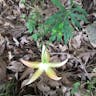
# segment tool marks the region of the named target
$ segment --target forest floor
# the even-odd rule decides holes
[[[25,19],[21,18],[22,13],[24,13],[28,14],[29,10],[22,5],[20,5],[20,1],[18,0],[0,0],[0,96],[96,96],[96,30],[96,23],[90,23],[90,26],[92,26],[93,33],[89,33],[94,34],[94,38],[90,37],[89,39],[88,37],[89,34],[86,34],[86,29],[88,25],[83,26],[82,30],[77,32],[78,31],[74,32],[74,37],[69,41],[67,45],[62,44],[58,42],[50,43],[49,42],[48,50],[51,56],[51,61],[58,62],[60,62],[66,59],[66,56],[69,56],[69,60],[68,60],[67,64],[62,67],[58,68],[55,70],[57,74],[57,75],[62,77],[62,79],[58,81],[55,81],[49,78],[44,74],[43,74],[34,82],[24,87],[21,87],[23,81],[27,79],[30,74],[33,74],[34,70],[29,68],[25,66],[20,62],[20,58],[25,58],[26,60],[39,61],[40,61],[41,49],[40,45],[42,41],[38,42],[40,41],[35,42],[32,38],[25,25],[26,21]],[[57,9],[53,7],[47,2],[45,5],[47,9],[43,11],[46,13],[43,13],[46,18],[52,14],[57,11]],[[65,0],[61,0],[64,2],[65,4]],[[93,39],[91,41],[90,38],[91,38]],[[47,0],[45,1],[49,1],[51,0]],[[37,3],[38,7],[39,3]],[[45,45],[47,42],[46,40]]]

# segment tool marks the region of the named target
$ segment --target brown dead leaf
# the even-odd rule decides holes
[[[18,47],[19,45],[19,41],[14,37],[13,36],[13,41],[14,41],[16,46]]]
[[[14,72],[22,72],[24,68],[24,65],[19,62],[15,61],[14,61],[10,62],[10,63],[7,68],[13,71]]]
[[[29,78],[28,79],[24,79],[21,85],[21,89],[22,88],[25,86],[26,86],[27,83],[30,79],[33,73],[33,70],[29,68],[24,72],[23,73],[23,74],[20,79],[21,80],[27,76],[29,73]]]
[[[29,80],[30,79],[27,79],[23,80],[22,85],[21,83],[21,88],[23,88]]]
[[[5,47],[5,39],[0,33],[0,55],[2,55],[4,51]]]
[[[21,77],[20,76],[20,80],[24,79],[26,76],[33,72],[34,71],[30,68],[27,68],[23,73]]]
[[[38,89],[41,91],[46,92],[50,91],[50,87],[44,83],[43,82],[39,82],[37,85]]]
[[[96,72],[91,72],[93,73],[89,73],[89,74],[91,78],[95,77],[96,79]]]
[[[6,77],[6,69],[7,65],[1,56],[0,57],[0,83],[4,82]]]
[[[74,37],[71,41],[71,44],[75,49],[80,48],[81,44],[81,41],[82,33],[79,33],[78,35]]]
[[[89,40],[91,44],[95,49],[96,47],[96,22],[95,22],[92,24],[87,26],[86,31],[87,35],[88,33]]]
[[[30,41],[28,41],[26,36],[24,36],[19,39],[21,39],[20,43],[24,45],[25,44],[29,42]]]
[[[8,51],[8,56],[9,62],[14,56],[11,51]]]
[[[57,92],[53,90],[51,90],[47,92],[47,94],[45,92],[45,96],[49,96],[47,95],[51,96],[59,96],[61,95],[57,95]]]
[[[81,57],[85,65],[88,61],[88,60],[92,58],[96,53],[94,50],[93,52],[92,51],[88,52],[84,52],[82,53],[78,56],[80,59]]]
[[[58,88],[60,85],[60,83],[56,81],[50,80],[46,83],[52,88]]]
[[[62,74],[62,80],[61,80],[64,85],[68,86],[72,86],[73,82],[68,79],[70,77],[70,73],[64,73],[66,74]],[[72,74],[71,73],[71,75],[72,75]]]
[[[55,62],[60,62],[60,60],[57,55],[55,55],[51,57],[50,61]]]
[[[16,79],[18,79],[18,73],[23,71],[24,67],[21,63],[16,61],[14,61],[10,62],[10,63],[7,67],[8,69],[16,73],[15,74]]]
[[[66,51],[67,49],[68,51],[68,46],[59,44],[59,47],[62,52]]]

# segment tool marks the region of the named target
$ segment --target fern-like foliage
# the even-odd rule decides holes
[[[42,37],[42,39],[45,35],[46,37],[46,34],[49,34],[49,40],[52,41],[60,41],[58,42],[64,41],[65,44],[67,44],[70,39],[71,37],[72,39],[74,28],[77,27],[79,29],[81,29],[80,22],[81,21],[87,22],[86,15],[87,17],[87,14],[83,8],[81,6],[74,3],[73,0],[71,0],[71,3],[70,8],[66,9],[65,6],[63,6],[59,0],[51,0],[52,3],[58,8],[59,8],[58,12],[55,13],[46,20],[45,21],[43,24],[39,24],[38,30],[38,32],[33,33],[33,36],[32,36],[34,40],[37,40]],[[36,23],[38,20],[36,16],[35,17],[33,13],[31,16],[30,14],[30,20],[29,18],[27,23],[28,24],[26,24],[29,31],[30,32],[31,32],[35,29]],[[44,32],[42,32],[41,33],[39,29],[44,29]],[[41,34],[43,33],[43,35]]]
[[[85,22],[87,22],[86,16],[87,14],[83,8],[82,10],[82,7],[73,3],[72,4],[70,8],[69,9],[65,9],[65,7],[61,5],[62,4],[58,1],[60,0],[51,0],[54,5],[59,8],[59,11],[51,16],[45,21],[45,25],[47,25],[47,27],[48,27],[46,31],[49,32],[51,32],[50,40],[53,41],[55,40],[60,41],[62,40],[62,37],[64,37],[64,41],[66,44],[71,37],[72,39],[73,33],[71,32],[73,32],[75,27],[78,27],[79,30],[81,28],[80,23],[81,20]]]

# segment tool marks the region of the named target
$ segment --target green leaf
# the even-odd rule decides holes
[[[29,32],[32,33],[33,29],[34,30],[36,22],[32,20],[28,20],[26,24],[26,28],[27,27]]]
[[[63,36],[62,32],[62,31],[58,33],[57,37],[57,41],[61,42],[62,40],[62,34]]]
[[[88,22],[87,21],[86,17],[82,14],[73,13],[75,14],[71,14],[75,17],[73,18],[77,18],[77,20],[83,20],[84,22]]]
[[[80,22],[81,21],[87,22],[86,15],[87,15],[85,10],[83,10],[83,8],[77,4],[74,3],[73,0],[71,0],[71,5],[69,6],[72,6],[68,9],[67,9],[61,4],[60,0],[51,0],[51,1],[55,6],[59,8],[59,11],[50,16],[49,17],[43,24],[39,23],[38,26],[38,34],[37,36],[39,37],[36,37],[35,35],[35,41],[36,39],[45,40],[44,38],[44,36],[45,38],[47,33],[49,35],[46,37],[50,36],[49,38],[49,42],[50,40],[51,42],[56,40],[60,42],[62,41],[62,37],[64,37],[64,41],[66,45],[67,44],[69,40],[73,37],[73,30],[76,30],[73,28],[78,27],[78,29],[81,29]],[[30,33],[33,32],[34,35],[34,31],[34,30],[37,22],[40,21],[38,22],[42,21],[36,17],[38,17],[37,14],[38,16],[37,12],[33,13],[35,12],[31,13],[30,14],[29,18],[30,18],[26,25],[27,25],[27,27]],[[43,27],[41,26],[44,25]],[[35,34],[36,35],[37,33]]]
[[[45,22],[45,24],[47,24],[51,25],[52,23],[52,25],[57,22],[58,22],[58,18],[60,22],[61,20],[62,22],[62,13],[59,11],[55,13],[48,18]]]
[[[77,16],[73,14],[69,15],[71,16],[71,20],[72,24],[80,29],[81,27],[79,22],[81,22],[77,19],[78,18],[74,16]]]
[[[20,3],[25,4],[26,2],[26,0],[20,0]]]
[[[36,33],[32,35],[32,37],[36,42],[38,39],[38,35]]]
[[[32,11],[28,17],[28,19],[26,23],[26,27],[27,27],[29,32],[30,32],[31,34],[34,29],[35,28],[37,19],[36,20],[36,16],[37,18],[36,13],[32,13]]]
[[[48,39],[51,41],[55,41],[56,40],[56,36],[54,34],[53,36],[51,35],[52,36]]]
[[[59,0],[51,0],[52,3],[61,10],[65,9],[64,8],[64,7],[60,2]]]
[[[67,44],[69,40],[73,37],[73,30],[74,30],[70,23],[68,19],[64,20],[67,22],[64,22],[62,31],[64,35],[64,43]]]
[[[85,15],[86,16],[87,16],[87,12],[79,5],[76,5],[75,3],[75,8],[74,6],[71,10],[71,12],[75,13],[78,12]]]
[[[74,94],[78,92],[79,90],[80,83],[78,82],[77,82],[73,85],[73,89],[71,90],[71,94]]]

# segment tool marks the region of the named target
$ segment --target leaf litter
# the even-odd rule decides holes
[[[27,68],[21,64],[19,60],[20,58],[24,58],[27,60],[36,61],[36,60],[40,61],[40,57],[41,51],[40,46],[38,47],[36,43],[31,39],[29,39],[31,35],[28,33],[26,28],[24,24],[25,22],[24,20],[20,18],[20,16],[23,11],[26,13],[30,10],[27,9],[23,6],[19,5],[19,0],[14,1],[10,0],[1,0],[0,3],[0,52],[0,62],[1,60],[0,67],[0,84],[14,79],[14,76],[17,80],[17,85],[14,87],[16,88],[18,87],[17,91],[14,96],[16,95],[21,96],[67,96],[71,96],[71,91],[73,87],[74,83],[79,82],[81,83],[78,93],[75,94],[75,96],[82,96],[86,93],[82,94],[80,93],[83,93],[85,89],[87,90],[86,85],[87,87],[86,81],[89,80],[93,80],[93,78],[96,78],[96,51],[95,44],[94,46],[95,39],[90,36],[94,35],[96,39],[96,37],[94,31],[93,33],[88,31],[84,32],[83,30],[79,32],[75,31],[74,38],[66,45],[58,43],[59,42],[50,43],[48,47],[48,50],[51,56],[51,61],[59,62],[64,60],[66,57],[66,55],[70,57],[66,65],[65,65],[60,68],[56,68],[55,70],[57,74],[63,78],[59,81],[55,81],[50,79],[44,74],[37,80],[33,83],[25,87],[21,88],[21,84],[26,82],[26,81],[35,70],[30,70],[30,68]],[[41,14],[46,14],[46,18],[50,15],[59,10],[51,6],[53,5],[48,4],[49,0],[46,0],[47,3],[44,5],[48,8]],[[92,91],[90,96],[95,96],[95,93],[92,93],[94,91]],[[67,2],[66,0],[62,1],[65,4]],[[51,10],[52,8],[52,12],[48,12]],[[94,86],[96,83],[95,81]],[[91,35],[88,34],[92,33],[91,34]],[[82,85],[86,84],[85,85],[85,86]],[[95,90],[96,92],[96,87]]]

